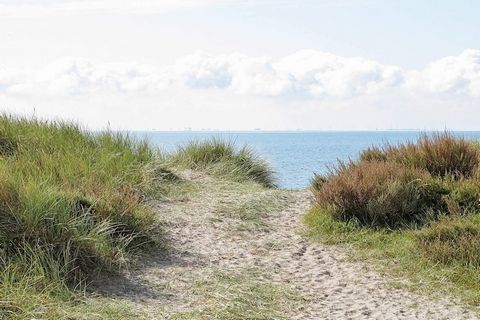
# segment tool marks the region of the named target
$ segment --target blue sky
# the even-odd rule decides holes
[[[125,1],[121,0],[36,0],[0,0],[0,110],[22,114],[32,114],[34,109],[37,117],[73,119],[95,129],[109,125],[119,129],[135,129],[180,130],[188,127],[195,129],[249,130],[255,128],[270,130],[359,130],[412,128],[480,130],[476,121],[480,116],[480,1],[329,1],[324,1],[158,0]]]
[[[201,26],[199,32],[209,32],[221,35],[222,44],[217,45],[221,49],[244,50],[252,54],[286,54],[303,48],[316,49],[346,56],[364,56],[387,64],[396,64],[406,67],[422,67],[430,61],[449,55],[454,55],[473,45],[479,45],[480,38],[475,31],[480,29],[480,1],[432,1],[428,0],[418,1],[403,0],[401,1],[369,0],[346,1],[309,1],[257,1],[258,5],[226,6],[203,8],[202,13],[190,12],[184,14],[183,19],[190,21],[191,25]],[[235,37],[231,35],[239,35],[240,41]],[[205,47],[210,44],[202,43]]]

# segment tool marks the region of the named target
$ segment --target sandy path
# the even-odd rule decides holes
[[[367,265],[359,263],[353,263],[345,261],[345,254],[335,247],[318,244],[313,244],[305,240],[297,230],[301,225],[299,218],[309,207],[308,195],[300,192],[296,194],[297,201],[289,208],[276,218],[278,223],[277,235],[283,237],[290,245],[281,249],[266,260],[270,259],[279,263],[282,270],[282,280],[295,283],[301,292],[314,297],[305,314],[293,315],[292,319],[477,319],[475,314],[452,304],[447,301],[433,301],[407,291],[394,289],[387,285],[386,280],[374,272],[370,271]]]
[[[176,204],[160,202],[154,204],[164,217],[172,250],[168,256],[147,258],[139,269],[132,270],[122,281],[103,285],[101,289],[131,302],[133,307],[143,312],[151,319],[210,319],[214,316],[188,316],[190,310],[200,310],[211,301],[205,299],[202,290],[209,290],[206,286],[200,287],[193,285],[204,280],[206,284],[216,272],[236,272],[240,270],[261,270],[255,280],[288,288],[303,299],[282,310],[285,319],[477,319],[473,312],[447,301],[431,300],[405,290],[393,289],[384,278],[369,269],[366,264],[349,262],[345,259],[346,254],[337,247],[311,243],[301,235],[301,216],[310,206],[309,193],[305,191],[293,191],[289,193],[289,203],[283,210],[264,217],[268,227],[238,231],[238,220],[222,214],[215,209],[215,201],[232,197],[221,190],[217,192],[208,191],[185,203]],[[261,319],[282,318],[279,316],[266,316]]]

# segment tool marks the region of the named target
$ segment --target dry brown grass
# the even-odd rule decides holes
[[[409,142],[397,145],[386,144],[384,147],[371,147],[361,153],[360,159],[364,161],[394,161],[406,165],[427,170],[431,174],[435,176],[442,177],[452,176],[456,179],[472,177],[478,168],[480,161],[480,154],[478,148],[465,138],[453,136],[451,133],[445,132],[441,133],[435,133],[430,135],[424,134],[420,136],[416,143]]]

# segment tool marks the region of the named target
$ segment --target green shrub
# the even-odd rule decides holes
[[[266,187],[275,187],[275,180],[274,173],[267,162],[256,154],[254,151],[247,147],[238,148],[231,142],[214,139],[200,141],[193,141],[183,146],[179,147],[175,153],[170,156],[170,162],[178,166],[185,167],[197,170],[202,170],[218,176],[225,176],[238,181],[244,181],[248,180],[256,182]]]
[[[415,223],[423,223],[441,210],[443,205],[442,197],[445,192],[442,186],[425,171],[418,169],[403,166],[394,162],[378,162],[367,162],[340,164],[334,172],[329,176],[327,181],[319,191],[315,193],[316,203],[322,207],[327,207],[335,218],[345,221],[352,221],[361,225],[379,227],[397,228]]]
[[[480,215],[476,214],[467,217],[463,216],[455,216],[445,217],[433,223],[429,227],[422,229],[418,236],[418,244],[425,256],[434,261],[447,264],[459,264],[470,267],[480,267]]]
[[[460,215],[478,211],[480,210],[480,185],[478,179],[462,179],[457,181],[453,180],[445,180],[444,183],[449,191],[449,195],[445,196],[445,201],[448,206],[448,212],[454,214]]]

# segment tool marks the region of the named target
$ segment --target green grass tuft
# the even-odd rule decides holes
[[[154,191],[158,172],[147,170],[156,158],[155,153],[146,142],[134,140],[125,135],[110,132],[88,133],[76,125],[62,122],[46,122],[2,115],[0,119],[0,267],[0,314],[21,314],[31,318],[43,313],[39,306],[45,304],[47,309],[51,301],[63,296],[67,300],[72,298],[70,289],[82,287],[88,277],[102,271],[117,271],[127,262],[131,253],[152,241],[154,221],[152,212],[144,204],[144,198]]]
[[[215,139],[200,141],[193,141],[183,146],[180,146],[174,154],[167,158],[172,165],[182,168],[187,168],[204,171],[217,177],[228,178],[238,182],[253,181],[267,187],[275,187],[275,180],[274,173],[267,162],[256,154],[253,150],[246,146],[241,148],[237,148],[234,143]]]

